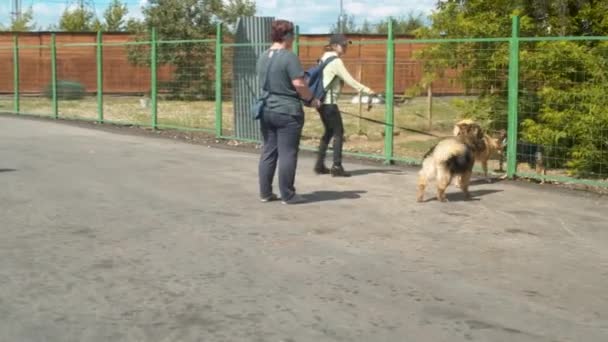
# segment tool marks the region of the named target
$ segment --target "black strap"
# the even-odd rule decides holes
[[[267,97],[270,95],[270,90],[268,89],[269,85],[269,72],[271,67],[274,60],[274,56],[277,55],[279,50],[278,50],[274,52],[273,56],[270,57],[270,61],[266,71],[265,81],[263,86],[263,90],[267,92],[266,98]]]

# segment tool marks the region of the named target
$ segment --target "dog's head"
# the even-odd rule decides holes
[[[456,124],[455,132],[457,132],[456,137],[465,144],[475,151],[480,151],[485,149],[484,132],[480,125],[470,120],[464,120]]]

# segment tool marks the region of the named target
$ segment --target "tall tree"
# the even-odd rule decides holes
[[[126,22],[125,20],[128,13],[128,9],[126,5],[120,0],[113,0],[105,11],[103,16],[105,21],[104,26],[105,31],[124,31],[126,28]]]
[[[393,19],[393,30],[394,34],[405,35],[407,34],[412,35],[416,33],[416,31],[424,27],[425,25],[424,21],[424,17],[422,13],[414,14],[414,12],[410,12],[406,17],[401,17]],[[382,34],[388,33],[388,20],[382,20],[376,27],[375,33]]]
[[[24,13],[22,13],[20,17],[12,22],[8,29],[11,31],[23,32],[26,31],[32,31],[36,29],[36,25],[33,19],[33,8],[29,7]]]
[[[80,8],[69,9],[65,9],[60,19],[59,24],[59,29],[63,31],[75,32],[92,31],[95,29],[95,17],[94,13],[87,9],[78,7]]]
[[[137,40],[149,40],[147,30],[153,27],[157,29],[158,38],[162,40],[190,40],[205,39],[214,34],[218,22],[223,22],[231,29],[239,16],[250,16],[255,14],[255,4],[250,0],[149,0],[143,10],[144,19],[142,23],[131,19],[127,24],[128,29],[138,34]],[[214,69],[212,45],[205,43],[182,42],[163,45],[159,51],[158,60],[160,64],[174,66],[173,80],[159,84],[162,89],[166,90],[175,98],[187,99],[211,96],[213,84],[210,79]],[[131,46],[129,50],[129,58],[134,63],[145,65],[149,64],[149,50],[144,46]]]

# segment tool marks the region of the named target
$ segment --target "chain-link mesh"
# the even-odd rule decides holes
[[[0,112],[14,112],[14,69],[15,67],[13,59],[14,52],[13,51],[13,44],[12,37],[8,36],[2,36],[0,39],[0,75],[5,75],[0,78]]]
[[[525,42],[520,45],[520,52],[519,136],[517,147],[517,173],[541,178],[546,175],[554,177],[574,176],[591,179],[608,180],[608,96],[608,72],[606,68],[608,60],[608,43],[595,41],[578,42],[574,41],[554,41],[550,42]]]
[[[26,36],[19,38],[19,70],[20,112],[30,114],[50,116],[53,113],[51,103],[51,60],[50,37],[46,37],[42,40],[36,39],[38,37]]]
[[[95,94],[97,90],[96,59],[96,48],[93,44],[95,43],[95,37],[88,36],[63,36],[61,35],[56,37],[56,63],[58,112],[60,118],[94,120],[97,112],[96,108],[97,104]],[[87,43],[92,45],[70,45],[73,44],[82,44]]]
[[[395,156],[400,157],[411,158],[419,161],[426,152],[442,138],[452,135],[455,123],[465,118],[472,119],[481,124],[485,131],[488,139],[494,139],[498,148],[493,151],[489,163],[489,170],[504,169],[502,149],[498,145],[502,144],[504,134],[507,124],[507,102],[508,44],[503,42],[461,43],[437,43],[419,44],[414,41],[408,42],[402,41],[396,43],[395,82]]]
[[[147,126],[151,125],[151,97],[150,42],[135,42],[131,39],[125,44],[124,39],[118,42],[114,36],[104,36],[103,55],[102,59],[103,69],[103,114],[104,120],[117,123],[134,124]]]
[[[180,127],[196,129],[204,129],[212,131],[214,127],[215,115],[215,41],[176,42],[165,41],[158,44],[158,121],[159,127]]]

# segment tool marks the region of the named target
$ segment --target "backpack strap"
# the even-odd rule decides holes
[[[330,62],[331,62],[336,59],[338,59],[338,57],[336,56],[330,56],[332,57],[328,57],[324,62],[320,63],[321,64],[322,71]],[[337,75],[335,75],[330,82],[329,82],[327,87],[324,87],[324,92],[326,92],[334,81],[336,79]],[[319,61],[320,62],[320,59]]]

